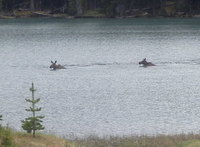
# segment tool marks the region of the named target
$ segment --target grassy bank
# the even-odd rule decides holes
[[[68,143],[70,146],[70,143],[63,139],[55,137],[56,136],[44,135],[37,135],[36,138],[34,138],[30,135],[24,134],[26,133],[15,133],[13,137],[13,140],[15,147],[66,147]]]
[[[185,134],[173,135],[169,135],[147,136],[140,136],[118,137],[100,138],[93,136],[86,138],[82,139],[78,139],[71,141],[54,136],[41,134],[37,134],[36,138],[34,138],[30,135],[25,133],[17,132],[15,132],[7,128],[1,128],[0,133],[0,147],[200,147],[200,135],[190,134],[185,135]]]
[[[76,147],[71,142],[66,140],[66,139],[59,138],[55,136],[51,135],[37,134],[35,138],[33,138],[31,134],[24,133],[20,132],[15,132],[8,128],[0,128],[0,147]]]

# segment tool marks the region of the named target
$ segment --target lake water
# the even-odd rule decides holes
[[[113,135],[143,135],[188,133],[193,132],[197,134],[200,130],[200,28],[200,19],[163,19],[158,19],[50,19],[22,19],[0,20],[0,89],[0,114],[2,114],[4,119],[3,124],[7,124],[13,128],[21,130],[21,120],[31,115],[24,110],[30,106],[24,99],[31,97],[30,88],[33,81],[37,90],[35,94],[36,98],[42,98],[38,105],[42,107],[40,114],[44,115],[45,132],[60,135],[68,135],[85,136],[93,134],[102,136]],[[57,60],[59,64],[64,65],[67,69],[52,71],[49,68],[51,60]],[[157,66],[145,68],[139,66],[138,62],[144,58],[156,64]]]

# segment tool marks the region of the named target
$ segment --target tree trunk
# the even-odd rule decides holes
[[[192,2],[192,0],[188,0],[188,3],[187,1],[189,8],[189,15],[193,14],[192,13],[193,0]]]
[[[165,1],[164,0],[160,0],[160,14],[163,15],[165,14],[165,11],[163,5],[164,7]]]
[[[32,94],[32,101],[34,101],[35,100],[34,95],[34,90],[35,92],[34,85],[32,82],[32,88],[31,86],[32,92],[31,90]],[[35,137],[36,125],[35,121],[36,122],[34,119],[33,124],[33,137]],[[32,106],[33,110],[34,110],[35,110],[35,104],[36,103],[32,103]],[[34,111],[33,112],[33,118],[35,118],[35,112],[36,111]]]
[[[30,0],[30,9],[33,10],[35,9],[34,4],[34,0]]]
[[[67,4],[67,0],[64,1],[64,5],[62,11],[64,14],[68,6]]]
[[[94,0],[94,9],[95,9],[98,7],[96,6],[97,4],[96,0]]]
[[[39,10],[41,10],[42,2],[41,0],[37,0],[36,3],[36,7],[35,8]]]
[[[79,15],[79,16],[83,14],[83,12],[81,2],[80,0],[76,0],[76,3],[77,15]]]
[[[2,0],[0,0],[0,13],[2,10],[2,6],[3,8],[2,4]]]

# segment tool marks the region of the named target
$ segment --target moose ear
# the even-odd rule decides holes
[[[50,62],[53,63],[53,61]]]
[[[146,58],[143,59],[146,61]]]
[[[57,63],[57,61],[54,62]]]

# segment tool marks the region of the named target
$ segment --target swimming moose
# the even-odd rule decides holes
[[[54,70],[59,69],[65,69],[65,67],[59,64],[58,65],[56,64],[57,62],[56,60],[55,62],[51,61],[52,65],[51,63],[50,68]]]
[[[150,66],[154,66],[156,65],[150,62],[147,62],[145,57],[143,60],[138,63],[141,64],[145,67]]]

